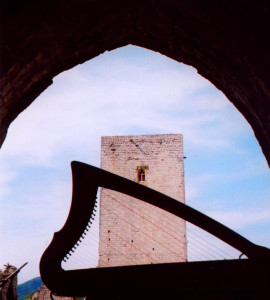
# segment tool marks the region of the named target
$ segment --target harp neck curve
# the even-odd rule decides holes
[[[135,266],[104,268],[82,270],[64,271],[61,266],[62,261],[80,240],[83,231],[87,226],[91,218],[95,211],[95,204],[98,187],[102,187],[122,193],[158,207],[175,215],[201,228],[217,237],[243,253],[249,258],[265,258],[270,259],[270,249],[256,245],[251,242],[229,228],[211,218],[188,206],[170,197],[135,182],[109,172],[74,160],[71,164],[73,183],[73,190],[71,208],[66,222],[61,230],[55,233],[52,241],[42,256],[40,263],[40,271],[42,279],[46,286],[55,293],[62,295],[80,295],[84,296],[90,281],[93,286],[98,285],[100,276],[109,280],[119,272],[122,274],[117,276],[129,276],[132,268],[139,268],[143,266]],[[74,283],[81,288],[74,289],[78,292],[76,294],[73,290]],[[146,268],[157,268],[152,266]]]

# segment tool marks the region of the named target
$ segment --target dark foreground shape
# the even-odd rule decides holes
[[[240,293],[255,295],[269,291],[268,283],[269,283],[270,250],[252,243],[230,229],[205,215],[170,197],[127,179],[97,168],[78,162],[72,162],[73,180],[73,197],[70,212],[64,227],[55,234],[51,243],[42,256],[40,264],[41,277],[46,286],[55,294],[66,296],[82,296],[91,295],[100,299],[109,299],[120,296],[130,298],[153,294],[155,298],[168,293],[173,297],[180,293],[205,295],[226,294],[230,295]],[[161,208],[196,225],[214,235],[239,250],[250,258],[249,260],[240,260],[190,263],[179,263],[100,268],[81,270],[64,271],[61,267],[61,262],[69,258],[83,238],[91,223],[92,216],[95,212],[95,203],[98,187],[103,187],[124,193]]]
[[[270,18],[270,2],[265,0],[117,0],[109,0],[103,1],[87,0],[4,0],[0,2],[0,125],[0,145],[3,142],[9,125],[41,93],[53,82],[53,78],[60,73],[97,56],[105,51],[132,44],[156,51],[175,60],[195,67],[199,73],[220,89],[243,115],[251,126],[270,166],[270,79],[269,75],[270,61],[270,42],[269,38]]]

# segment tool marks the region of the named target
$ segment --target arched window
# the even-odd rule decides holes
[[[139,170],[138,171],[138,176],[137,174],[138,178],[138,182],[143,181],[145,181],[145,170],[141,169]]]
[[[148,168],[148,166],[138,166],[137,169],[137,182],[142,182],[146,181],[146,171]]]

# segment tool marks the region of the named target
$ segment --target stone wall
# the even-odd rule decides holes
[[[0,300],[16,300],[17,298],[17,275],[15,275],[8,281],[4,283],[0,290]],[[6,278],[10,275],[17,270],[17,268],[11,265],[7,264],[3,272],[1,272],[0,276],[0,280],[4,280]]]
[[[40,300],[51,300],[50,291],[43,283],[42,285],[39,289],[37,293],[36,298],[33,297],[33,300],[35,299]],[[74,299],[73,297],[69,297],[57,296],[53,295],[53,299],[56,300],[70,300]]]
[[[100,227],[99,266],[107,266],[169,262],[186,261],[186,250],[185,221],[171,214],[151,205],[125,195],[106,189],[101,189],[100,198]],[[126,136],[102,137],[101,144],[101,168],[138,182],[170,196],[182,202],[185,202],[184,191],[183,139],[181,134],[164,135]],[[139,174],[142,170],[146,173],[144,178],[139,178]]]

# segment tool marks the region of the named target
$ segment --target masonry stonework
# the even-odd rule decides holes
[[[123,194],[102,188],[100,194],[100,230],[99,263],[100,267],[124,265],[175,262],[186,261],[187,257],[186,250],[186,228],[185,221],[169,213],[149,204]],[[101,168],[148,186],[180,201],[185,202],[184,187],[183,138],[181,134],[123,136],[101,137]]]

